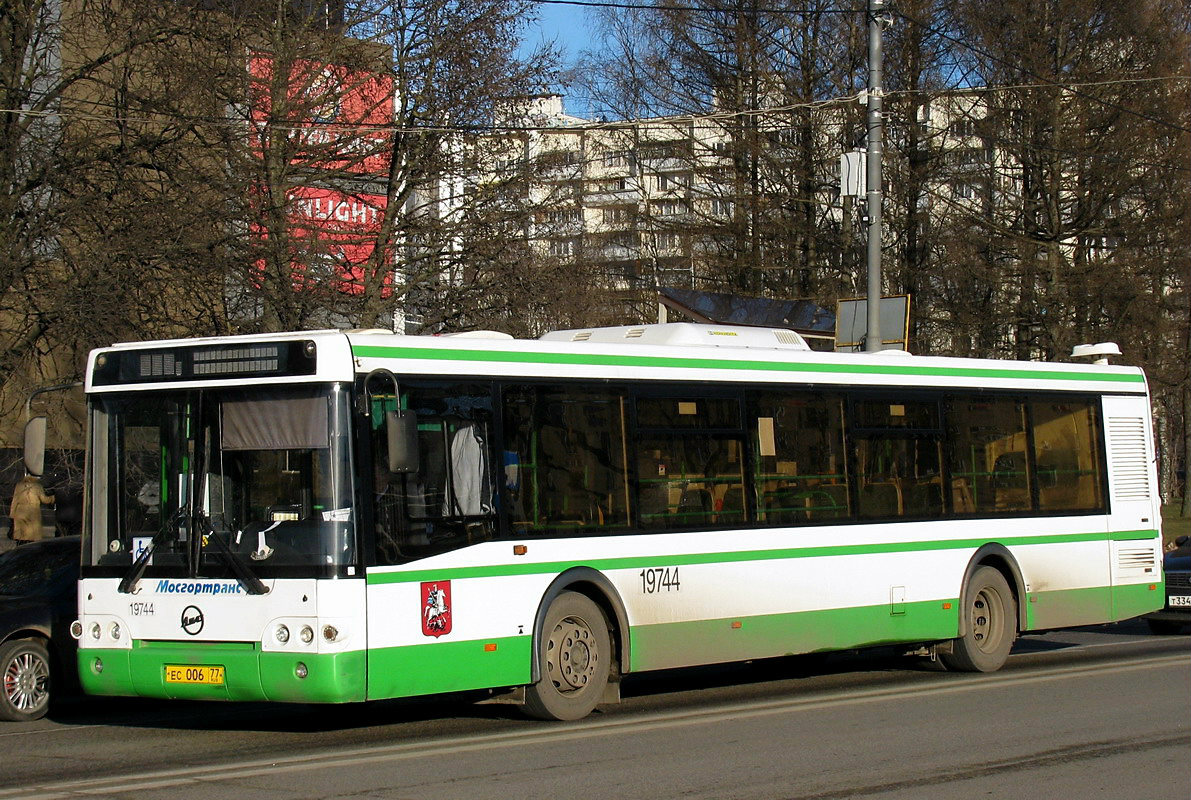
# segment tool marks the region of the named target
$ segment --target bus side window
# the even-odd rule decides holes
[[[1029,510],[1032,504],[1027,472],[1025,406],[1020,399],[1008,397],[959,397],[950,398],[946,406],[947,441],[954,513],[993,513]]]
[[[788,525],[844,518],[850,515],[842,396],[796,392],[758,392],[751,397],[751,434],[753,438],[753,479],[759,523],[767,525]]]
[[[1031,416],[1035,472],[1038,489],[1039,510],[1100,510],[1104,506],[1097,419],[1093,404],[1086,401],[1062,402],[1036,401],[1031,403]]]
[[[897,517],[918,518],[934,518],[944,515],[945,501],[942,479],[943,451],[943,435],[939,418],[939,403],[932,399],[878,398],[857,398],[852,405],[853,434],[856,450],[858,517],[875,519]]]
[[[743,521],[744,451],[739,398],[690,396],[636,397],[638,465],[637,478],[640,499],[639,520],[644,529],[679,529],[738,524]]]
[[[503,506],[507,511],[514,535],[577,533],[628,526],[627,448],[625,434],[625,400],[622,392],[601,388],[558,389],[554,386],[507,386],[503,399],[505,448],[501,456],[500,486]]]
[[[383,425],[383,414],[372,413],[372,437],[374,489],[374,515],[379,563],[399,563],[492,538],[496,531],[496,505],[493,491],[492,422],[491,398],[485,387],[468,384],[437,388],[413,388],[403,393],[402,406],[417,415],[418,471],[398,474],[388,472],[388,446]],[[389,397],[386,410],[394,410],[395,402]]]

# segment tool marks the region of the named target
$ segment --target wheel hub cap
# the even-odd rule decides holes
[[[586,686],[596,673],[598,657],[591,631],[584,621],[574,618],[566,618],[558,624],[550,637],[547,667],[552,681],[562,691],[577,691]]]
[[[972,633],[974,641],[981,650],[987,650],[996,643],[999,637],[997,627],[1000,623],[995,602],[996,598],[983,590],[975,598],[972,609]]]
[[[9,703],[19,711],[27,712],[37,709],[48,701],[48,666],[40,659],[30,653],[22,653],[9,662],[4,672],[3,683],[4,694]]]

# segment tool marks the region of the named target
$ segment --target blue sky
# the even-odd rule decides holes
[[[530,28],[527,34],[527,43],[531,45],[544,38],[554,38],[565,48],[568,61],[573,60],[581,50],[591,46],[590,35],[594,26],[594,15],[589,17],[590,7],[553,4],[539,4],[537,8],[540,18],[538,23]]]
[[[567,65],[574,62],[583,49],[594,49],[595,10],[584,6],[549,4],[538,4],[539,21],[527,30],[525,46],[530,47],[544,40],[554,40],[563,50]],[[565,111],[584,117],[588,115],[585,100],[573,91],[565,97]]]

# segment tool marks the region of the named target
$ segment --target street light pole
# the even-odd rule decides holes
[[[881,350],[882,342],[880,327],[880,303],[882,295],[882,281],[881,277],[882,255],[881,247],[882,211],[883,67],[882,36],[885,11],[885,0],[868,0],[868,50],[869,72],[867,99],[866,197],[867,201],[867,320],[864,350],[872,352]]]

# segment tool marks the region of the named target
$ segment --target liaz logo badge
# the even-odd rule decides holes
[[[421,582],[422,631],[424,635],[437,637],[450,633],[452,628],[451,595],[450,581]]]
[[[189,635],[197,635],[202,631],[204,624],[204,617],[203,613],[197,606],[189,605],[182,611],[181,618],[181,626],[183,631]]]

